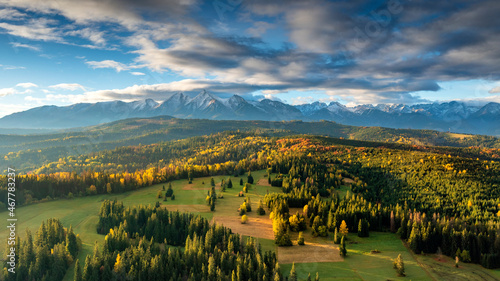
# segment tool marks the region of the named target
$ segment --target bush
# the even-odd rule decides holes
[[[400,253],[396,259],[395,259],[393,263],[393,267],[396,271],[399,277],[400,276],[405,276],[405,271],[403,259]]]
[[[241,223],[244,224],[246,224],[248,221],[248,216],[247,215],[243,215],[241,219]]]

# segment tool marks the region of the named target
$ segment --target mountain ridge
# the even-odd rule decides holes
[[[139,100],[130,102],[114,101],[91,103],[81,103],[65,106],[59,106],[47,105],[8,115],[0,119],[0,128],[35,129],[59,129],[88,126],[130,118],[168,115],[178,118],[224,120],[243,120],[288,121],[292,120],[315,121],[324,120],[333,121],[347,125],[364,126],[379,126],[393,128],[426,129],[464,133],[495,135],[500,135],[500,104],[491,102],[483,106],[475,106],[456,101],[439,103],[410,105],[398,104],[359,105],[354,107],[348,107],[337,102],[323,103],[318,101],[309,104],[291,105],[275,100],[265,99],[257,101],[247,100],[240,96],[234,95],[225,99],[218,97],[206,91],[202,92],[192,98],[181,92],[175,94],[162,102],[157,102],[151,99]]]

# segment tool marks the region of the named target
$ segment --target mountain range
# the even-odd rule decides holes
[[[179,118],[198,119],[231,120],[265,120],[270,121],[293,120],[313,121],[324,120],[333,121],[347,125],[366,126],[377,126],[393,128],[428,129],[461,133],[500,135],[500,104],[491,102],[483,106],[475,106],[455,101],[440,103],[409,105],[399,104],[360,105],[353,107],[347,107],[337,102],[326,103],[318,102],[294,106],[278,101],[266,99],[258,101],[247,100],[237,95],[224,99],[203,91],[193,98],[182,93],[178,93],[160,103],[150,99],[130,102],[116,101],[92,103],[80,103],[68,106],[43,106],[8,115],[0,119],[0,128],[35,129],[59,129],[95,125],[123,119],[139,117],[150,117],[166,115]]]

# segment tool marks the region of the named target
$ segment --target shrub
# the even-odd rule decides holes
[[[246,224],[248,221],[248,216],[247,215],[243,215],[241,219],[241,223],[244,224]]]

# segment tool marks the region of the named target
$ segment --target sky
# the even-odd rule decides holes
[[[500,2],[496,0],[438,1],[407,0],[359,1],[288,0],[284,1],[254,0],[215,0],[209,1],[173,0],[0,0],[0,116],[44,105],[67,105],[75,103],[117,100],[130,101],[150,98],[161,102],[179,91],[193,95],[205,90],[224,98],[237,93],[247,99],[275,99],[291,104],[337,101],[347,105],[393,103],[414,104],[458,100],[478,104],[500,101]]]

